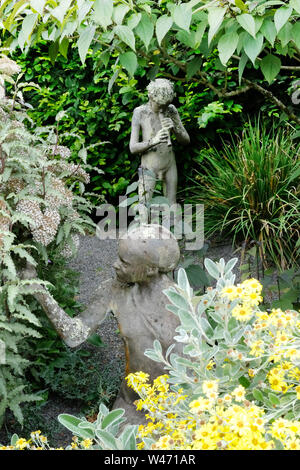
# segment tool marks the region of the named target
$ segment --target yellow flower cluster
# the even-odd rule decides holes
[[[284,419],[280,418],[275,420],[270,427],[270,431],[271,435],[282,443],[285,450],[300,450],[300,421],[291,421]]]
[[[251,319],[254,313],[252,308],[259,305],[263,300],[261,294],[262,289],[262,285],[255,279],[249,279],[240,284],[236,286],[233,285],[224,287],[221,292],[221,296],[226,297],[231,301],[237,299],[240,301],[232,310],[232,316],[238,320],[243,322]]]
[[[245,342],[250,346],[250,354],[256,357],[264,355],[268,356],[270,361],[278,362],[286,360],[295,362],[300,359],[299,318],[298,312],[289,310],[284,312],[280,309],[273,309],[270,313],[257,311],[255,320],[252,326],[252,330],[248,332],[248,337]]]
[[[9,446],[0,446],[0,450],[66,450],[62,447],[54,448],[49,446],[47,437],[42,435],[40,430],[36,430],[38,431],[31,432],[29,441],[23,438],[18,438],[14,444]],[[75,449],[89,449],[93,444],[93,439],[87,439],[79,441],[78,437],[73,436],[71,446],[68,448]]]
[[[149,375],[142,372],[138,372],[134,374],[129,374],[126,378],[128,386],[132,388],[140,395],[141,399],[136,401],[135,404],[138,410],[147,409],[151,417],[151,413],[164,412],[166,405],[175,407],[178,403],[187,397],[180,394],[182,393],[177,393],[169,392],[169,384],[167,383],[168,375],[163,375],[154,380],[152,386],[148,383]]]
[[[151,417],[147,416],[150,420],[147,425],[139,427],[139,440],[138,449],[144,448],[143,437],[150,438],[154,441],[151,448],[155,450],[165,449],[174,450],[270,450],[275,449],[275,439],[280,442],[284,449],[291,450],[300,450],[300,422],[278,419],[270,425],[265,418],[265,413],[263,409],[245,399],[245,389],[241,385],[237,387],[230,393],[219,396],[218,391],[218,380],[207,380],[202,382],[202,389],[205,396],[200,396],[189,404],[189,410],[183,408],[176,413],[171,404],[172,400],[164,400],[163,405],[158,408],[159,416],[152,411]],[[145,378],[142,373],[130,374],[127,380],[137,384],[136,392],[145,382],[141,383],[139,379],[144,380]],[[166,376],[156,378],[156,384],[163,383],[164,393],[169,394],[165,387]],[[148,384],[147,390],[152,394],[154,388]],[[147,409],[148,403],[144,396],[143,402]]]
[[[300,379],[300,368],[296,367],[289,361],[284,361],[279,363],[268,372],[267,378],[272,390],[277,392],[281,392],[285,394],[287,391],[291,392],[295,392],[297,400],[300,400],[300,387],[299,383]]]

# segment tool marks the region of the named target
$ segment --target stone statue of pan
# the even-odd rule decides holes
[[[174,134],[178,142],[187,145],[190,141],[189,136],[182,123],[178,112],[176,108],[172,103],[174,96],[173,84],[168,80],[159,78],[149,83],[147,88],[149,98],[149,102],[136,108],[133,113],[130,143],[130,152],[135,155],[141,154],[141,165],[139,169],[139,201],[142,205],[150,201],[155,187],[156,179],[162,180],[164,196],[169,200],[170,205],[176,204],[177,180],[177,168],[170,133]],[[143,136],[140,142],[140,132]]]
[[[175,284],[166,274],[175,269],[179,261],[180,253],[177,241],[171,232],[164,227],[157,225],[142,225],[129,231],[126,239],[120,239],[118,249],[119,258],[115,265],[116,279],[110,279],[100,284],[85,311],[73,318],[69,317],[58,304],[45,287],[40,287],[40,291],[32,294],[39,302],[60,336],[69,347],[76,347],[83,343],[99,326],[105,318],[108,312],[113,312],[119,324],[119,329],[124,341],[126,361],[126,375],[132,372],[143,371],[149,374],[152,380],[165,372],[162,364],[153,361],[144,355],[144,351],[148,348],[152,348],[154,339],[160,340],[164,354],[169,346],[174,343],[175,330],[179,323],[178,317],[166,309],[167,298],[162,291]],[[133,420],[136,415],[132,403],[137,397],[135,393],[128,388],[124,379],[115,406],[125,408]],[[35,268],[27,265],[22,274],[23,279],[37,278]],[[180,354],[179,346],[174,347]]]

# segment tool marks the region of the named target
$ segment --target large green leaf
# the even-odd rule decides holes
[[[256,38],[254,38],[250,35],[244,39],[244,43],[243,47],[245,52],[252,62],[254,64],[257,57],[261,51],[262,50],[263,42],[263,35],[259,32]]]
[[[60,43],[59,44],[59,50],[62,55],[66,58],[67,58],[67,54],[69,45],[69,41],[67,37],[64,37]]]
[[[135,31],[137,35],[142,41],[148,50],[148,47],[153,36],[154,30],[154,26],[150,18],[146,13],[142,13],[142,16],[140,21],[135,29]]]
[[[131,30],[135,28],[138,24],[141,19],[142,16],[141,13],[134,13],[129,17],[127,21],[127,25]]]
[[[23,21],[21,30],[24,37],[25,41],[28,41],[29,37],[31,34],[35,25],[36,19],[37,21],[38,14],[34,13],[26,16]]]
[[[262,59],[260,63],[260,67],[265,78],[268,82],[269,84],[273,81],[280,71],[281,66],[281,62],[279,58],[271,54],[268,54]]]
[[[214,36],[219,29],[223,21],[224,16],[226,12],[226,8],[216,7],[214,7],[209,10],[208,17],[208,23],[210,27],[209,29],[208,38],[208,44],[210,44]]]
[[[156,28],[156,34],[159,45],[160,45],[163,39],[170,29],[172,27],[173,21],[171,17],[167,15],[163,15],[157,19],[155,30]]]
[[[278,38],[281,42],[282,47],[285,47],[289,42],[289,41],[293,39],[293,25],[289,22],[285,24],[278,34]]]
[[[45,6],[46,0],[31,0],[30,2],[31,8],[35,10],[41,15],[43,14],[44,6]]]
[[[128,26],[122,25],[119,25],[115,26],[114,30],[117,36],[126,44],[132,49],[135,51],[135,39],[134,35],[132,31]]]
[[[197,28],[195,34],[195,46],[196,48],[200,46],[203,36],[204,33],[207,25],[207,20],[203,20],[202,22],[197,25]]]
[[[243,77],[244,70],[248,61],[248,56],[247,56],[244,51],[240,59],[238,68],[239,78],[239,85],[241,85],[242,75]]]
[[[181,5],[176,5],[173,14],[173,18],[175,23],[181,28],[187,31],[189,31],[191,21],[192,17],[192,10],[188,8],[183,4],[179,4]]]
[[[65,16],[71,4],[71,0],[61,0],[61,1],[58,6],[51,11],[51,15],[54,16],[62,25]]]
[[[201,57],[197,56],[187,63],[186,70],[186,74],[188,79],[192,78],[200,69],[202,62],[202,61]]]
[[[117,442],[113,435],[111,433],[101,430],[97,429],[96,431],[96,435],[103,445],[103,446],[105,449],[106,450],[116,450],[118,449]]]
[[[293,9],[292,8],[284,6],[275,11],[274,18],[275,26],[278,33],[280,30],[286,23],[290,17],[292,13]]]
[[[257,17],[253,18],[255,19],[255,34],[257,34],[261,27],[263,23],[264,19],[263,17]]]
[[[183,44],[192,49],[196,48],[195,47],[195,32],[193,31],[188,32],[184,30],[180,30],[176,35],[176,38]]]
[[[293,31],[292,29],[293,36],[293,40],[298,48],[300,49],[300,23],[298,22],[293,25]]]
[[[117,409],[108,413],[104,418],[101,425],[102,429],[108,428],[109,426],[113,426],[117,423],[121,421],[120,420],[123,416],[125,412],[125,410],[123,409]]]
[[[290,0],[290,6],[293,7],[300,15],[300,0]]]
[[[265,19],[263,24],[261,27],[261,31],[266,39],[269,41],[273,48],[274,45],[274,42],[276,38],[276,34],[277,34],[274,22],[270,19]]]
[[[208,279],[204,270],[198,265],[192,264],[186,268],[186,273],[191,284],[197,288],[210,285],[209,284]]]
[[[230,58],[232,56],[236,49],[239,40],[239,36],[237,33],[233,32],[229,32],[228,34],[222,35],[218,43],[218,47],[220,60],[223,65],[225,66]]]
[[[136,437],[138,430],[138,425],[128,425],[123,431],[120,437],[122,441],[123,445],[123,448],[127,450],[136,450]]]
[[[137,58],[135,53],[131,51],[129,51],[125,53],[119,55],[121,65],[126,69],[131,76],[133,76],[137,68],[138,63],[137,62]]]
[[[244,30],[245,30],[251,35],[252,35],[254,38],[256,34],[256,30],[255,21],[254,19],[250,14],[246,13],[238,16],[237,15],[237,20]]]
[[[88,25],[83,31],[80,35],[79,39],[77,44],[80,58],[83,64],[84,64],[87,53],[95,34],[95,30],[96,30],[95,26]]]
[[[94,7],[94,13],[93,17],[92,17],[95,22],[99,24],[106,30],[107,26],[109,26],[112,22],[113,4],[113,0],[95,0]]]
[[[118,24],[122,24],[124,18],[126,14],[129,10],[129,6],[121,4],[115,6],[113,12],[112,18],[115,23]]]

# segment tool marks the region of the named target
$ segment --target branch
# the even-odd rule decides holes
[[[250,88],[250,86],[249,85],[241,88],[234,91],[228,92],[223,92],[217,88],[213,85],[209,81],[205,72],[202,72],[198,71],[198,75],[202,78],[202,83],[206,84],[219,98],[225,98],[239,95],[239,94],[247,92]]]
[[[196,75],[201,79],[199,80],[193,78],[193,81],[198,81],[208,87],[220,98],[226,98],[236,96],[247,91],[252,88],[256,89],[268,99],[274,102],[281,110],[287,114],[289,118],[295,122],[300,125],[300,119],[283,103],[272,93],[256,83],[244,78],[242,79],[246,84],[246,86],[231,92],[223,92],[217,88],[210,82],[206,73],[199,70]],[[164,51],[161,50],[164,56],[160,61],[168,65],[171,62],[178,66],[186,75],[186,63],[180,61],[169,55]],[[186,81],[186,79],[182,78],[175,77],[168,73],[164,73],[164,76],[168,77],[175,80]],[[147,54],[142,51],[140,51],[143,56],[150,60]],[[237,55],[234,57],[240,59]]]
[[[288,107],[283,103],[274,95],[270,91],[265,89],[256,83],[249,80],[243,77],[243,81],[249,85],[249,87],[251,87],[255,89],[261,93],[268,99],[269,99],[275,103],[280,109],[288,115],[288,117],[300,125],[300,118],[297,116],[291,111],[290,111]]]
[[[292,70],[300,71],[300,66],[281,66],[281,69]]]
[[[235,96],[248,91],[250,87],[246,86],[237,90],[229,92],[223,92],[217,88],[209,81],[205,72],[198,71],[197,74],[201,79],[200,82],[211,89],[219,98],[225,98]],[[171,56],[164,54],[165,58],[160,59],[164,63],[169,64],[170,61],[176,65],[186,74],[186,63],[180,61]],[[169,74],[168,74],[170,78],[182,81],[186,81],[186,79],[180,79]],[[199,82],[197,79],[194,78],[191,80]],[[149,57],[144,53],[143,55],[149,59]],[[167,76],[166,72],[164,75]]]
[[[280,68],[280,69],[293,70],[299,71],[300,70],[300,66],[286,66],[282,65]],[[241,58],[239,56],[235,55],[233,55],[232,58],[233,58],[240,61]],[[257,57],[256,60],[261,61],[262,59],[263,58]],[[294,57],[294,59],[299,61],[300,60],[296,57]]]

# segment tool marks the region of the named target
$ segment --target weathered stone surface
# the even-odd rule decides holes
[[[144,355],[145,350],[153,347],[154,340],[159,340],[164,353],[174,341],[175,330],[179,323],[179,319],[165,308],[167,299],[162,291],[175,284],[165,273],[174,269],[179,261],[180,253],[176,238],[165,228],[158,225],[143,225],[128,232],[128,237],[119,241],[119,260],[115,265],[116,279],[110,279],[100,284],[86,310],[74,318],[70,318],[60,307],[46,289],[42,287],[40,292],[32,293],[41,304],[49,318],[66,344],[72,347],[76,347],[87,339],[99,326],[108,312],[112,312],[116,316],[124,343],[126,355],[126,375],[131,372],[143,371],[149,374],[151,380],[165,373],[163,365],[151,360]],[[137,397],[133,391],[129,389],[124,380],[115,408],[121,403],[125,404],[131,417],[136,413],[132,403]],[[24,278],[29,279],[34,277],[35,271],[33,267],[28,267],[23,273]],[[136,418],[140,417],[141,413],[137,413]]]

